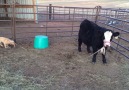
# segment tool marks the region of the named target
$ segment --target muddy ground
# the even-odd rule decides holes
[[[28,44],[22,43],[23,44],[19,43],[18,44],[15,48],[9,49],[0,48],[0,90],[128,90],[129,88],[129,61],[113,50],[112,51],[107,53],[107,64],[103,64],[101,58],[101,57],[100,53],[97,57],[97,61],[94,65],[91,61],[92,57],[86,51],[86,47],[84,44],[82,47],[82,52],[78,52],[77,47],[77,38],[75,37],[71,37],[63,38],[59,37],[57,38],[51,38],[49,39],[50,43],[50,47],[46,49],[40,50],[34,49],[33,47],[33,43]]]

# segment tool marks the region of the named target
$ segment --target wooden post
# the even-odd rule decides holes
[[[12,33],[13,35],[12,36],[14,41],[16,42],[16,22],[15,17],[16,19],[16,14],[15,9],[16,11],[15,4],[15,0],[13,0],[12,7]]]
[[[36,8],[36,0],[33,0],[33,6],[34,18],[35,23],[37,23],[37,22],[36,19],[37,21],[36,13],[37,15]]]
[[[96,11],[95,22],[96,24],[99,16],[99,15],[101,7],[102,6],[97,6],[95,7]]]

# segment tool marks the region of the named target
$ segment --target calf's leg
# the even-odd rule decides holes
[[[92,62],[94,62],[95,64],[96,60],[97,53],[93,55]]]
[[[94,56],[93,54],[92,62],[96,63],[94,62],[96,62],[96,58],[97,54],[98,54],[97,49],[96,47],[93,47],[93,52]],[[96,52],[97,52],[97,53],[96,54]]]
[[[78,42],[78,51],[81,52],[81,49],[82,41],[79,37]]]
[[[107,63],[106,60],[105,56],[106,55],[102,54],[102,60],[104,64]]]
[[[107,47],[105,49],[105,53],[102,54],[102,58],[103,64],[106,64],[107,63],[106,59],[105,55],[106,57],[106,53]]]

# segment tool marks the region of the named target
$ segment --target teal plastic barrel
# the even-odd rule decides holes
[[[34,42],[34,48],[37,49],[44,49],[49,47],[49,43],[48,36],[42,35],[37,35],[36,37],[35,35]]]

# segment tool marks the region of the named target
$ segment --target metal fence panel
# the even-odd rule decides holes
[[[109,8],[111,9],[106,8],[102,8],[100,14],[99,12],[99,17],[97,21],[99,24],[100,22],[102,26],[105,25],[105,27],[106,27],[113,30],[114,31],[118,31],[120,32],[120,36],[118,41],[115,41],[114,39],[113,44],[114,44],[113,49],[114,49],[118,52],[123,55],[127,58],[129,59],[129,27],[128,29],[129,25],[129,10],[127,9],[113,9]]]
[[[37,12],[31,12],[34,10],[27,10],[26,8],[26,12],[24,9],[18,9],[15,7],[8,8],[10,12],[8,12],[8,15],[12,18],[7,20],[5,18],[4,22],[1,18],[0,23],[4,23],[0,25],[2,29],[1,29],[0,33],[4,36],[10,37],[12,36],[15,41],[16,40],[20,40],[33,39],[35,35],[40,34],[44,34],[49,36],[50,37],[72,37],[76,36],[77,37],[80,24],[84,19],[88,19],[98,24],[110,29],[114,31],[119,31],[120,33],[120,35],[119,40],[115,40],[112,42],[113,46],[112,48],[113,48],[122,55],[123,55],[127,58],[129,58],[129,14],[129,10],[127,9],[121,9],[105,8],[101,8],[101,6],[98,6],[94,8],[90,8],[74,7],[66,7],[56,6],[48,5],[50,6],[38,5],[32,5],[32,7],[37,7]],[[28,19],[31,15],[32,17],[30,18],[34,18],[33,15],[37,15],[38,18],[36,19]],[[7,30],[7,29],[8,26],[8,30],[10,29],[9,33],[4,31]],[[15,18],[16,15],[19,18]],[[10,23],[5,23],[8,21]],[[28,18],[23,18],[23,17],[27,17]],[[10,36],[6,36],[8,35],[12,35]],[[2,13],[0,14],[1,16],[2,14]],[[29,16],[29,17],[27,16],[28,14]]]

